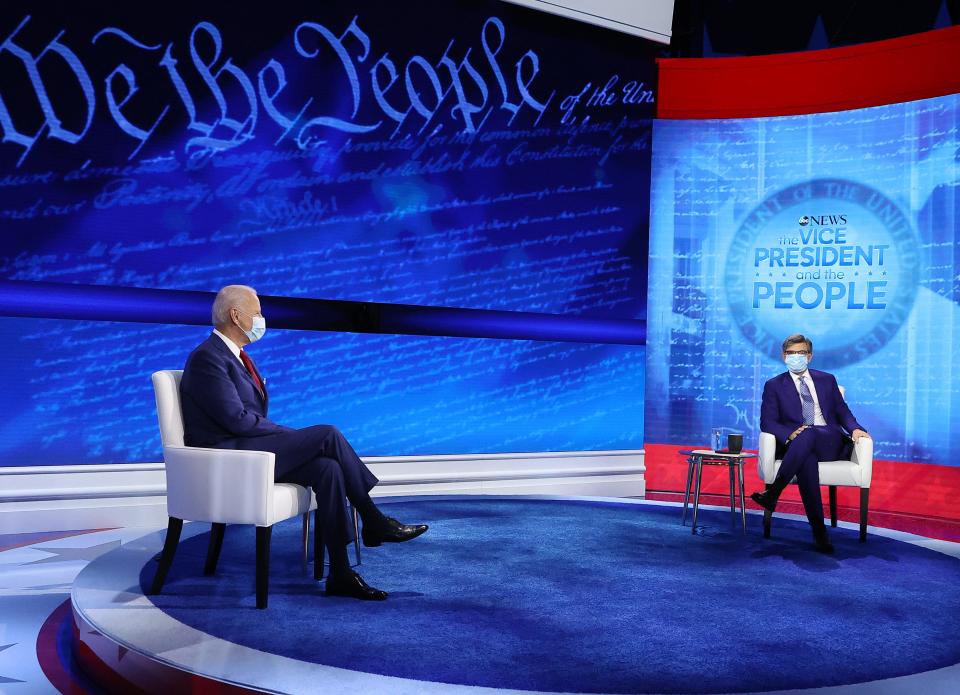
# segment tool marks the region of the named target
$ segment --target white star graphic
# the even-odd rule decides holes
[[[0,675],[0,684],[5,683],[22,683],[26,681],[7,677]],[[0,653],[7,649],[11,647],[16,645],[18,643],[13,643],[5,645],[0,645]]]
[[[106,553],[121,546],[121,541],[116,540],[93,546],[79,548],[63,547],[59,548],[45,547],[34,547],[33,549],[53,554],[53,556],[22,564],[27,565],[61,562],[82,561],[89,562]]]

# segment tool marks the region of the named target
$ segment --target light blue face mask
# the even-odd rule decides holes
[[[254,342],[262,338],[266,330],[266,325],[265,318],[261,316],[252,316],[252,326],[250,330],[244,332],[250,341]]]
[[[250,342],[255,342],[261,338],[262,338],[266,330],[266,324],[264,316],[251,315],[252,321],[252,325],[250,330],[244,330],[244,333]],[[239,312],[243,314],[247,312]]]
[[[797,354],[790,354],[792,355],[787,355],[784,361],[787,367],[791,372],[799,374],[805,372],[808,366],[808,359],[807,355]]]

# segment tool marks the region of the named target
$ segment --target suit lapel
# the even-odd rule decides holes
[[[254,386],[255,390],[260,394],[264,403],[265,413],[266,415],[266,410],[269,399],[269,397],[265,381],[256,364],[250,356],[251,364],[262,385],[262,390],[257,385],[244,367],[244,373],[247,374],[248,378]]]
[[[802,409],[802,403],[795,383],[789,371],[781,374],[781,390],[785,403],[789,408],[788,416],[791,421],[803,422]]]
[[[241,377],[247,381],[264,403],[265,411],[268,400],[264,382],[264,391],[262,396],[256,383],[245,367],[243,363],[229,348],[219,336],[212,334],[208,339],[213,345],[216,350],[227,359],[239,365]],[[254,369],[263,381],[258,369],[254,365]]]

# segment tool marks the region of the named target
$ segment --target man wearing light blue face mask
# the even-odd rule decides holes
[[[190,446],[265,451],[276,453],[275,480],[313,488],[323,520],[324,539],[330,560],[330,573],[326,585],[326,594],[369,600],[384,600],[387,594],[366,584],[360,575],[350,569],[346,549],[353,531],[344,499],[349,499],[363,520],[362,540],[366,546],[378,546],[385,542],[401,542],[413,539],[427,530],[427,525],[406,525],[382,514],[370,498],[369,491],[379,482],[336,427],[326,424],[296,429],[275,423],[267,417],[269,398],[266,383],[244,348],[265,336],[266,324],[255,289],[241,285],[229,285],[218,292],[211,311],[215,330],[187,359],[180,385],[185,444]]]
[[[834,552],[825,527],[819,480],[819,462],[849,457],[853,442],[860,438],[869,436],[853,415],[844,400],[834,375],[807,367],[813,359],[813,342],[800,333],[787,337],[782,346],[782,357],[789,370],[767,381],[764,387],[761,406],[760,430],[774,435],[777,441],[777,458],[783,458],[776,478],[766,491],[753,493],[752,499],[767,510],[774,511],[780,494],[795,476],[818,551],[828,553]]]

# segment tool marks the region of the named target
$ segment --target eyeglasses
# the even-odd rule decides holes
[[[259,312],[255,314],[249,314],[249,313],[242,310],[238,307],[232,307],[238,311],[238,313],[244,314],[253,317],[258,317],[263,318],[263,316],[261,312]]]
[[[806,350],[788,350],[784,351],[784,355],[800,355],[807,356],[811,353]]]

